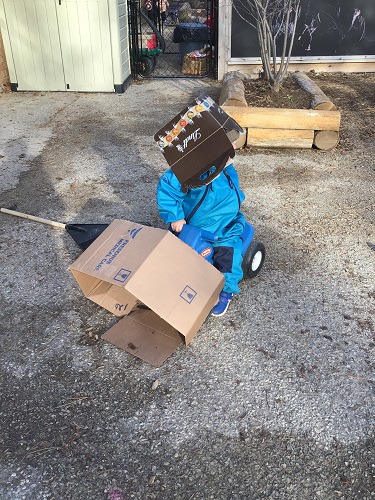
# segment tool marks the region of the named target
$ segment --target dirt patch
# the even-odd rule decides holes
[[[345,150],[355,148],[367,148],[373,143],[374,137],[375,87],[375,73],[357,73],[353,74],[339,73],[316,73],[312,71],[307,74],[336,105],[341,114],[340,141],[338,148]],[[245,89],[245,97],[249,106],[258,107],[268,107],[298,109],[308,109],[310,105],[310,95],[299,86],[295,79],[289,75],[279,93],[273,92],[269,84],[263,80],[248,80],[244,81]]]
[[[314,76],[314,80],[336,105],[341,112],[340,144],[339,145],[342,149],[349,150],[357,149],[360,156],[361,151],[366,151],[373,148],[374,134],[375,94],[375,73],[351,74],[338,74],[318,74]]]
[[[256,80],[247,80],[244,82],[245,88],[245,98],[249,106],[256,107],[282,108],[299,109],[305,109],[309,108],[310,101],[310,97],[308,93],[299,87],[296,81],[292,77],[288,77],[285,81],[283,86],[279,92],[274,92],[268,82],[262,79]]]
[[[374,105],[375,73],[358,73],[354,74],[334,73],[317,73],[311,71],[307,74],[337,106],[356,110],[365,104],[364,100],[368,99],[372,101],[372,105]],[[297,81],[292,76],[288,76],[279,92],[273,92],[271,87],[266,81],[261,79],[255,80],[245,80],[245,97],[249,106],[260,107],[270,107],[298,109],[308,109],[310,106],[310,95],[298,85]]]

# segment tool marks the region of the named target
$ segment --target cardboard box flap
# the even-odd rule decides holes
[[[123,220],[115,220],[110,225],[69,268],[72,272],[77,271],[106,281],[118,286],[124,286],[131,279],[135,272],[153,250],[160,240],[165,236],[166,230],[144,226],[140,224]],[[123,256],[126,252],[126,256],[125,263]]]
[[[84,273],[71,269],[72,273],[83,292],[86,297],[116,315],[120,317],[130,313],[132,311],[139,301],[131,294],[123,288],[90,276]]]
[[[136,297],[135,297],[127,291],[120,287],[101,281],[86,297],[108,310],[118,317],[121,317],[130,313],[139,302]]]
[[[101,338],[133,355],[147,362],[156,367],[160,367],[167,358],[176,350],[178,346],[184,344],[180,334],[151,310],[139,309],[122,319],[107,331]]]
[[[209,104],[209,110],[214,118],[220,125],[225,131],[236,130],[240,133],[244,133],[243,128],[231,117],[215,102],[208,96],[204,92],[198,97],[197,101]]]
[[[84,294],[87,298],[89,296],[91,291],[95,289],[101,281],[100,279],[93,277],[75,270],[71,267],[68,269],[70,269],[72,273]]]

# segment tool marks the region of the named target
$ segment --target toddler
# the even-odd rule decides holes
[[[239,293],[239,281],[243,278],[242,265],[242,242],[241,237],[245,224],[245,218],[240,209],[241,204],[245,197],[239,186],[238,175],[233,165],[235,143],[240,133],[236,130],[231,130],[226,134],[233,146],[232,152],[224,168],[215,177],[215,167],[211,168],[200,177],[199,187],[190,186],[188,190],[183,190],[181,184],[170,168],[161,177],[157,187],[157,201],[160,215],[165,222],[170,225],[172,230],[177,233],[181,231],[184,224],[190,224],[215,234],[218,238],[213,244],[214,248],[213,265],[224,275],[225,283],[218,302],[211,311],[212,316],[221,316],[225,314],[234,295]],[[206,185],[201,185],[207,179]]]

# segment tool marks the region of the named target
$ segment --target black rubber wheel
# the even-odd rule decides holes
[[[147,56],[141,56],[140,60],[139,61],[139,74],[142,76],[149,76],[152,72],[154,70],[155,66],[153,59]]]
[[[250,278],[256,277],[259,273],[263,265],[265,258],[266,253],[265,250],[265,246],[260,242],[254,239],[250,244],[243,258],[242,267],[244,275]]]

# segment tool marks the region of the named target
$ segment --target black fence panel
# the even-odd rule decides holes
[[[190,0],[189,2],[181,0],[131,0],[129,4],[129,32],[130,48],[133,76],[145,78],[173,78],[214,76],[217,71],[217,60],[215,48],[217,44],[217,36],[215,26],[215,10],[217,14],[217,0]]]

